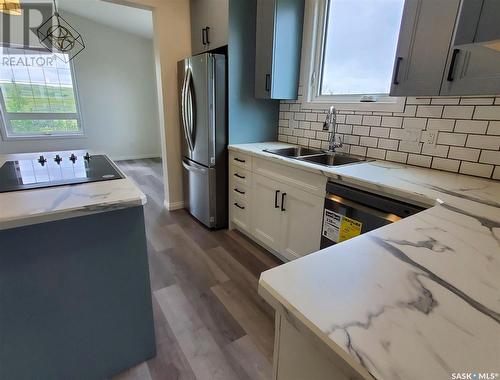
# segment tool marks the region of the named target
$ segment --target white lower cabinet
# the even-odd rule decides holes
[[[275,251],[280,252],[282,247],[281,230],[281,224],[282,212],[280,206],[280,191],[281,183],[264,176],[254,174],[253,188],[251,201],[252,235],[265,245]]]
[[[280,251],[286,258],[291,260],[302,256],[320,249],[321,232],[324,203],[325,199],[301,190],[288,186],[282,191],[286,192],[281,220],[281,247]]]
[[[230,173],[229,192],[230,228],[236,228],[243,232],[283,259],[292,260],[316,251],[320,249],[321,232],[324,201],[327,180],[325,176],[258,157],[253,157],[238,151],[230,151]]]

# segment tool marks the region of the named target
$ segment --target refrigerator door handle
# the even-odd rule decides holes
[[[187,162],[185,161],[187,160],[182,160],[182,164],[185,169],[189,171],[201,174],[206,174],[207,170],[207,169],[192,165]]]
[[[186,140],[189,150],[191,151],[193,150],[189,135],[188,128],[188,120],[187,116],[188,116],[186,107],[187,107],[186,100],[187,102],[187,95],[188,77],[190,70],[188,67],[185,72],[184,77],[183,84],[181,92],[181,111],[182,121],[184,133],[184,137]]]
[[[186,75],[186,91],[185,95],[186,99],[186,107],[187,113],[186,117],[187,121],[187,131],[188,143],[191,151],[193,151],[195,143],[196,125],[195,119],[196,115],[196,107],[195,103],[193,87],[192,74],[191,68],[188,68]]]

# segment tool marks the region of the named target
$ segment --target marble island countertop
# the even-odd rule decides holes
[[[114,180],[70,185],[10,192],[0,193],[0,230],[80,216],[129,207],[144,205],[147,198],[129,178]],[[28,154],[0,155],[0,167],[8,160],[38,158],[42,153],[26,153]],[[86,151],[73,151],[71,152],[57,152],[68,155],[74,153],[78,155],[84,155]],[[44,153],[45,156],[51,153]]]
[[[309,329],[312,333],[358,372],[361,377],[388,380],[450,379],[453,372],[500,372],[500,182],[381,161],[328,168],[262,152],[266,149],[284,143],[238,145],[229,147],[256,156],[278,160],[286,164],[317,172],[360,188],[427,205],[428,209],[413,216],[267,271],[261,275],[259,292],[271,303],[277,303]]]

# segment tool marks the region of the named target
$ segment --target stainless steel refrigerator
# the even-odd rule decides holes
[[[188,58],[178,62],[179,100],[182,131],[182,153],[184,200],[184,206],[192,215],[209,228],[222,228],[227,226],[227,139],[226,60],[225,55],[206,53]]]

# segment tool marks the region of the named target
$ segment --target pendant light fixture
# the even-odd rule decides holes
[[[21,7],[20,5],[20,1],[18,0],[0,0],[0,12],[2,12],[11,15],[22,15]]]
[[[56,53],[57,57],[67,63],[77,55],[85,48],[85,44],[80,33],[69,24],[59,13],[57,7],[56,0],[53,0],[54,6],[54,14],[37,29],[37,33],[40,43],[53,53]]]

